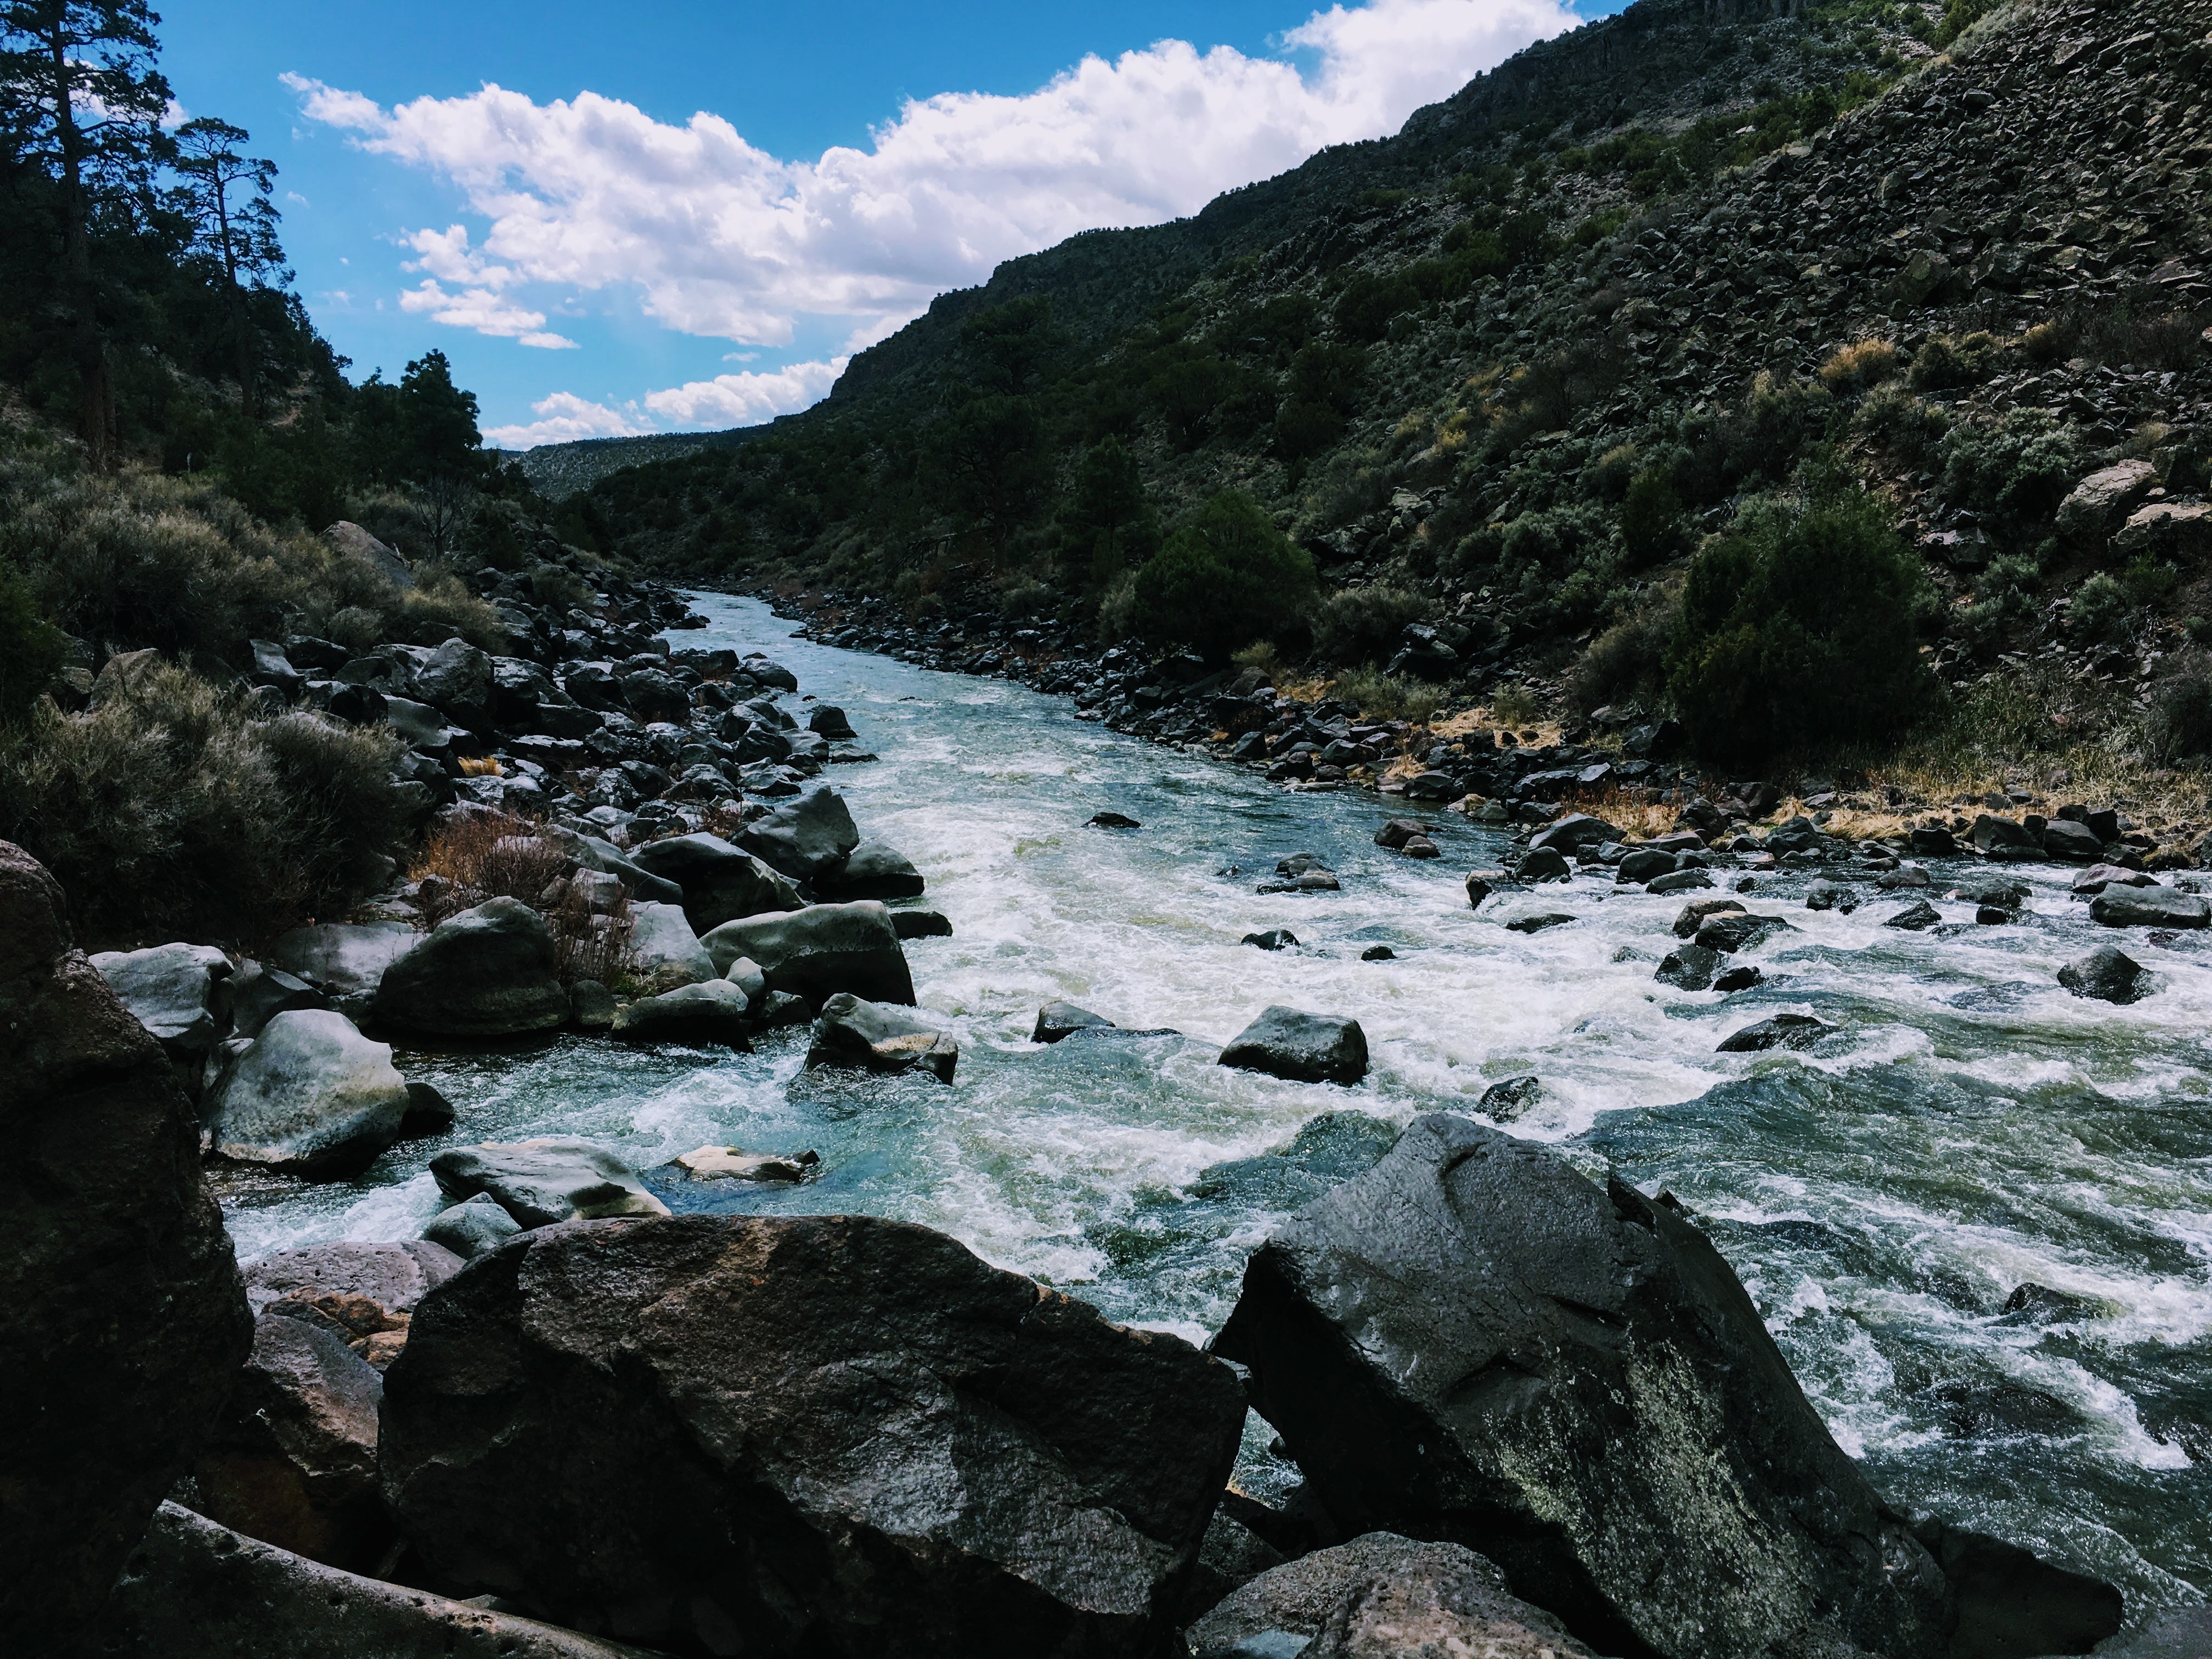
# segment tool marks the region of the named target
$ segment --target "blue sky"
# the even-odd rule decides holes
[[[1317,13],[1309,2],[888,5],[422,3],[413,0],[201,0],[164,17],[165,65],[185,109],[236,121],[278,165],[286,245],[310,311],[360,376],[441,347],[503,442],[742,424],[820,397],[848,354],[891,331],[939,290],[981,281],[994,264],[1092,225],[1146,222],[1191,211],[1220,190],[1282,170],[1323,143],[1380,133],[1529,40],[1619,7],[1615,0],[1370,0]]]

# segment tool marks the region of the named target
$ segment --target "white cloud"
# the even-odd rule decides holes
[[[639,421],[635,415],[561,391],[532,404],[532,411],[540,418],[533,422],[487,428],[482,434],[487,442],[506,450],[523,450],[543,444],[602,437],[641,435],[657,429]]]
[[[592,402],[563,391],[532,404],[535,422],[486,428],[485,440],[504,449],[515,450],[584,438],[638,435],[665,428],[667,423],[707,430],[757,424],[807,407],[824,397],[849,360],[842,356],[795,364],[781,370],[726,374],[650,392],[620,407]]]
[[[428,312],[436,322],[471,329],[490,337],[515,338],[524,345],[549,349],[575,349],[577,343],[556,333],[544,331],[544,313],[510,302],[487,287],[472,288],[457,295],[447,293],[434,278],[427,277],[415,289],[400,293],[400,309],[410,313]]]

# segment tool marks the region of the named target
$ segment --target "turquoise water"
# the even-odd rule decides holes
[[[1503,840],[1445,815],[1440,860],[1420,864],[1371,845],[1391,808],[1369,794],[1289,794],[1237,768],[1077,722],[1066,701],[799,641],[757,602],[696,595],[713,626],[678,642],[765,650],[796,672],[805,691],[844,707],[878,763],[831,769],[864,830],[911,857],[957,933],[908,945],[921,1000],[962,1042],[957,1082],[802,1078],[803,1030],[775,1035],[755,1054],[630,1051],[580,1038],[497,1056],[400,1055],[457,1104],[456,1142],[561,1133],[598,1138],[645,1170],[702,1143],[822,1153],[827,1173],[802,1189],[714,1197],[752,1210],[870,1211],[940,1227],[992,1261],[1073,1290],[1118,1317],[1205,1340],[1232,1305],[1244,1254],[1311,1186],[1275,1164],[1204,1172],[1268,1152],[1320,1112],[1354,1111],[1391,1127],[1427,1109],[1472,1111],[1490,1083],[1534,1073],[1546,1091],[1513,1130],[1690,1205],[1745,1280],[1818,1410],[1892,1501],[2013,1539],[2121,1583],[2133,1608],[2199,1602],[2212,1588],[2212,964],[2201,934],[2164,951],[2131,936],[2125,947],[2161,977],[2158,994],[2127,1009],[2074,1000],[2054,984],[2057,965],[2113,936],[2092,926],[2059,870],[2027,870],[2038,891],[2020,926],[1972,927],[1972,906],[1936,901],[1954,927],[1905,934],[1880,926],[1905,900],[1872,901],[1851,916],[1802,910],[1801,881],[1766,878],[1746,902],[1800,929],[1754,953],[1771,982],[1732,998],[1677,992],[1650,977],[1680,902],[1586,878],[1468,911],[1464,872],[1496,863]],[[414,1142],[343,1184],[240,1180],[225,1199],[243,1256],[317,1239],[410,1237],[440,1205],[425,1166],[441,1142]],[[1366,1085],[1301,1086],[1218,1068],[1213,1055],[1261,1007],[1277,1002],[1359,1018],[1375,1055]],[[1728,1032],[1783,1011],[1814,1013],[1845,1031],[1815,1054],[1717,1054]],[[1036,1048],[1027,1042],[1039,1004],[1057,997],[1166,1036]],[[1294,852],[1318,853],[1342,878],[1340,894],[1257,896],[1254,883]],[[2027,1279],[2094,1300],[2090,1316],[2047,1328],[2007,1319],[2002,1303]],[[1294,1478],[1254,1428],[1241,1478],[1265,1490]],[[1498,924],[1534,910],[1574,911],[1576,924],[1522,936]],[[1238,941],[1269,927],[1291,927],[1302,948],[1269,955]],[[1109,806],[1143,822],[1133,833],[1084,827]]]

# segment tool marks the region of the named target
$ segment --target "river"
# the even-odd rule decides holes
[[[2156,994],[2127,1008],[2074,999],[2054,983],[2059,964],[2115,936],[2094,926],[2058,869],[2009,866],[2037,888],[2019,926],[1973,927],[1972,906],[1936,899],[1950,926],[1915,934],[1881,926],[1906,899],[1875,898],[1852,915],[1802,908],[1803,877],[1761,877],[1748,907],[1786,915],[1799,931],[1756,953],[1771,982],[1731,997],[1677,992],[1651,978],[1681,902],[1589,878],[1468,909],[1464,873],[1498,862],[1503,837],[1441,814],[1442,859],[1419,863],[1372,845],[1392,807],[1365,793],[1289,793],[1232,766],[1077,722],[1066,700],[799,641],[758,602],[695,594],[711,626],[678,642],[765,651],[795,671],[805,692],[844,707],[878,763],[831,769],[863,830],[911,858],[956,934],[908,945],[921,1002],[962,1044],[955,1084],[800,1075],[804,1029],[774,1034],[753,1054],[630,1049],[576,1037],[501,1055],[399,1054],[458,1106],[457,1144],[556,1133],[598,1139],[646,1170],[703,1143],[822,1154],[826,1174],[805,1188],[765,1192],[711,1183],[714,1207],[889,1214],[945,1230],[989,1260],[1089,1297],[1113,1316],[1204,1340],[1233,1305],[1244,1255],[1315,1182],[1271,1153],[1320,1113],[1341,1113],[1330,1146],[1369,1145],[1423,1110],[1471,1111],[1491,1083],[1534,1073],[1543,1094],[1512,1130],[1687,1204],[1743,1279],[1814,1406],[1893,1502],[2006,1537],[2120,1584],[2131,1610],[2203,1602],[2212,1583],[2212,970],[2202,933],[2171,951],[2119,940],[2160,978]],[[240,1181],[225,1195],[241,1258],[326,1238],[408,1238],[441,1206],[426,1163],[445,1141],[415,1141],[350,1182]],[[1299,1085],[1218,1067],[1218,1048],[1265,1006],[1276,1002],[1359,1018],[1375,1060],[1363,1086]],[[1717,1054],[1729,1031],[1781,1011],[1814,1013],[1845,1031],[1814,1054]],[[1130,1026],[1186,1033],[1037,1048],[1027,1041],[1040,1004],[1058,997]],[[1280,856],[1313,852],[1340,875],[1341,893],[1261,896],[1253,890]],[[2027,1280],[2092,1300],[2088,1313],[2041,1325],[2002,1310]],[[1238,1478],[1262,1492],[1295,1480],[1254,1419]],[[1577,921],[1524,936],[1500,921],[1547,909]],[[1239,941],[1273,927],[1294,930],[1300,947],[1269,954]],[[1086,828],[1102,808],[1139,819],[1134,832]],[[702,1205],[698,1188],[655,1187],[679,1207]]]

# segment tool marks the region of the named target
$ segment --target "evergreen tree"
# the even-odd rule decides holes
[[[399,476],[423,489],[431,507],[434,544],[441,556],[466,504],[488,477],[494,459],[482,448],[477,396],[454,384],[447,356],[435,349],[407,365],[394,400]]]
[[[1139,461],[1117,436],[1109,436],[1087,453],[1078,474],[1068,520],[1080,544],[1087,548],[1092,582],[1103,588],[1125,568],[1144,562],[1157,549],[1161,539],[1157,520],[1147,498]]]
[[[0,0],[0,135],[14,158],[39,164],[58,182],[58,240],[68,291],[80,386],[80,426],[95,469],[110,471],[117,462],[115,394],[93,244],[93,222],[103,208],[134,215],[151,194],[153,170],[167,147],[159,124],[169,104],[169,88],[155,64],[156,16],[142,0]]]
[[[175,132],[173,169],[182,181],[170,194],[171,205],[191,226],[195,249],[220,266],[234,343],[242,407],[248,417],[258,418],[258,345],[250,319],[242,276],[263,283],[274,276],[279,286],[289,280],[277,235],[277,215],[270,197],[276,171],[272,161],[245,157],[239,150],[250,136],[244,130],[214,118],[189,121]]]

